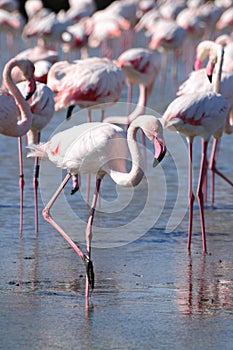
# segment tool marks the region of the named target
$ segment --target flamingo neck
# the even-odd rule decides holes
[[[129,187],[133,187],[138,185],[142,179],[144,175],[143,166],[143,162],[136,140],[136,135],[138,128],[139,127],[134,127],[130,126],[127,133],[127,141],[131,157],[132,166],[130,171],[131,172],[127,173],[116,171],[111,169],[109,173],[114,182],[121,186]]]
[[[17,60],[11,60],[5,65],[3,73],[3,79],[5,83],[6,86],[13,96],[20,110],[21,119],[18,121],[16,129],[17,136],[22,136],[27,133],[27,132],[30,128],[32,124],[32,115],[29,104],[27,102],[24,98],[20,91],[13,80],[11,74],[12,70],[15,66],[19,66]]]
[[[214,88],[214,92],[219,93],[220,93],[220,87],[221,81],[222,69],[224,53],[224,49],[222,45],[221,44],[221,49],[218,50],[217,56],[217,62],[216,73],[214,77],[215,78],[213,86]]]

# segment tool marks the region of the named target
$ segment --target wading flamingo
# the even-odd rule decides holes
[[[217,43],[209,40],[203,40],[197,47],[197,52],[194,64],[195,71],[191,72],[187,80],[184,81],[179,88],[177,95],[183,95],[195,92],[196,91],[205,91],[205,92],[213,90],[213,86],[210,82],[206,74],[206,69],[201,67],[204,60],[211,54],[215,47],[219,47]],[[233,131],[233,66],[232,62],[233,58],[233,46],[231,42],[224,47],[224,56],[222,68],[221,81],[220,88],[219,92],[223,95],[230,104],[230,108],[227,119],[226,125],[223,131],[230,135]],[[215,174],[219,175],[225,181],[233,187],[233,182],[227,177],[216,167],[217,155],[217,148],[221,138],[217,138],[213,140],[212,150],[209,163],[209,168],[211,169],[212,179],[212,184],[211,197],[212,205],[214,205],[215,183]],[[223,41],[223,38],[219,37],[218,42]]]
[[[48,142],[43,144],[30,146],[31,152],[27,155],[30,157],[46,157],[58,166],[67,170],[67,174],[55,193],[43,210],[43,216],[67,241],[82,259],[86,267],[86,290],[85,295],[87,301],[89,293],[89,287],[94,288],[94,278],[93,265],[91,261],[91,251],[92,227],[101,180],[107,173],[117,185],[133,187],[139,184],[144,174],[142,166],[142,161],[139,149],[136,140],[136,133],[138,129],[141,129],[149,139],[154,142],[155,150],[155,155],[154,166],[163,159],[166,152],[166,148],[163,136],[163,129],[159,120],[153,116],[149,115],[143,115],[134,120],[130,125],[127,132],[127,139],[123,129],[113,124],[97,122],[87,123],[78,125],[54,135]],[[70,178],[80,173],[91,173],[96,174],[96,187],[86,228],[86,245],[87,255],[84,254],[59,225],[55,222],[50,213],[51,208]],[[130,151],[132,164],[130,172],[126,171],[126,162],[128,151]]]
[[[214,91],[192,93],[180,96],[174,100],[167,108],[162,118],[164,127],[177,131],[186,136],[188,142],[189,156],[189,191],[188,195],[189,199],[189,217],[188,240],[188,248],[190,251],[191,245],[193,215],[193,203],[195,199],[192,188],[192,146],[194,137],[199,135],[202,139],[202,153],[199,178],[197,190],[197,196],[199,205],[201,225],[203,246],[203,251],[207,252],[205,228],[204,215],[204,204],[203,191],[207,168],[206,166],[207,162],[207,149],[209,140],[212,135],[215,138],[221,137],[224,128],[226,123],[226,119],[229,111],[229,103],[223,96],[219,94],[219,88],[221,76],[221,70],[223,59],[223,48],[220,44],[214,47],[214,48],[207,67],[207,74],[212,72],[213,66],[216,62],[216,70],[214,86]]]
[[[30,105],[32,116],[32,125],[26,135],[27,140],[27,144],[37,144],[40,142],[42,129],[43,130],[51,120],[54,114],[54,102],[53,93],[51,89],[46,85],[40,82],[36,82],[36,90],[32,96],[28,101]],[[34,197],[35,219],[35,232],[38,233],[38,189],[39,167],[39,159],[35,158],[33,179]],[[26,90],[27,86],[25,81],[18,83],[17,85],[23,96],[26,96]],[[20,175],[23,176],[23,173]]]
[[[20,193],[20,234],[22,233],[23,215],[23,194],[24,180],[22,174],[23,174],[22,153],[22,148],[21,137],[27,133],[31,127],[32,123],[32,113],[29,105],[27,101],[33,94],[36,88],[36,83],[34,79],[34,65],[29,59],[18,59],[12,58],[5,66],[3,72],[3,79],[5,86],[10,90],[11,94],[3,90],[0,91],[0,133],[7,136],[18,137],[19,159],[20,177],[19,181]],[[11,73],[14,67],[19,67],[23,73],[26,80],[27,88],[27,95],[25,99],[16,85],[12,78]]]

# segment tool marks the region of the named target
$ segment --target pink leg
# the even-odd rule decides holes
[[[67,174],[55,193],[50,200],[43,210],[43,215],[44,219],[50,223],[63,237],[70,245],[80,257],[84,262],[84,264],[86,268],[86,278],[88,282],[87,284],[86,282],[86,288],[88,288],[88,289],[85,294],[87,297],[88,295],[89,287],[89,283],[92,289],[94,288],[94,278],[93,265],[91,261],[88,256],[85,255],[82,251],[65,232],[53,219],[50,214],[50,210],[52,206],[67,183],[72,176],[71,174]],[[89,256],[89,251],[88,254]]]
[[[22,236],[23,222],[23,201],[24,185],[24,181],[23,166],[22,147],[22,138],[20,137],[18,137],[18,144],[19,162],[19,180],[20,198],[20,227],[19,229],[20,237]]]
[[[195,198],[192,188],[192,150],[193,142],[191,141],[190,140],[188,144],[189,152],[189,188],[188,192],[189,204],[189,218],[188,237],[188,250],[192,249],[191,248],[192,227],[193,223],[193,205]]]
[[[208,141],[202,141],[202,156],[201,161],[199,178],[197,190],[197,196],[199,205],[200,217],[202,234],[203,250],[203,252],[207,253],[206,240],[205,228],[204,215],[204,202],[203,189],[203,185],[206,174],[206,159],[207,153]]]
[[[167,78],[167,74],[168,58],[168,54],[166,50],[164,50],[163,53],[162,61],[161,65],[160,74],[160,97],[163,97],[166,84]]]
[[[89,174],[87,174],[87,178],[86,193],[86,205],[88,205],[90,200],[90,189],[91,175]],[[91,115],[91,111],[92,110],[88,109],[88,116],[87,121],[90,122],[92,121]]]
[[[212,150],[210,159],[210,163],[209,167],[212,173],[212,205],[214,205],[214,201],[215,183],[215,174],[219,175],[219,176],[232,186],[233,186],[233,182],[230,180],[221,172],[216,168],[217,151],[217,147],[220,141],[220,139],[214,139],[213,142]]]
[[[92,225],[93,223],[96,206],[97,200],[99,196],[100,186],[102,178],[98,178],[97,176],[96,183],[96,188],[93,197],[90,213],[86,229],[86,245],[87,253],[89,261],[91,261],[91,249],[92,231]],[[88,283],[88,280],[86,280],[86,298],[89,294],[89,285],[93,290],[94,286],[94,272],[92,275],[92,281]]]
[[[207,173],[208,167],[208,162],[206,158],[205,167],[205,174],[203,184],[203,199],[205,203],[207,201],[207,197],[208,181]]]

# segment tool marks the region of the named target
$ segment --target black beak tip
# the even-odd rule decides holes
[[[212,75],[207,75],[207,76],[209,80],[211,84],[212,82]]]
[[[26,95],[25,100],[27,101],[31,98],[34,93],[34,91],[32,92],[30,92]]]
[[[158,158],[154,158],[153,167],[156,167],[163,159],[166,153],[166,150],[165,150],[161,153],[160,154]]]
[[[153,165],[153,167],[156,167],[157,166],[159,162],[157,158],[154,158]]]

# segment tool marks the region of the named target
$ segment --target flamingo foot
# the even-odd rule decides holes
[[[88,280],[89,285],[92,291],[94,288],[94,270],[92,261],[85,255],[84,255],[83,259],[86,270],[86,273]]]

